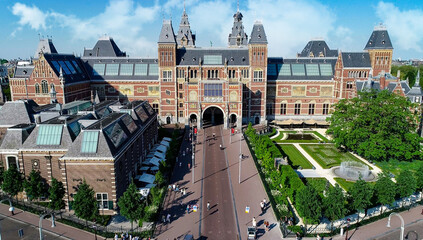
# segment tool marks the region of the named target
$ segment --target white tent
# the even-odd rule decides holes
[[[145,187],[139,188],[138,189],[140,193],[143,197],[147,197],[150,191],[150,189],[154,187],[155,186],[157,185],[155,184],[147,184]]]
[[[167,147],[168,149],[170,145],[169,142],[165,141],[161,141],[160,144],[161,145],[163,145]]]
[[[161,140],[164,141],[171,142],[171,138],[165,137]]]
[[[164,145],[160,145],[157,149],[156,151],[160,151],[161,152],[166,153],[166,152],[168,148],[169,147],[167,147]]]
[[[154,183],[155,179],[155,176],[150,174],[144,173],[142,175],[138,175],[134,178],[137,180],[141,182],[152,183]]]

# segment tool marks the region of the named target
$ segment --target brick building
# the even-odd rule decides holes
[[[295,58],[268,57],[267,38],[263,24],[259,22],[254,23],[250,37],[246,33],[243,24],[243,16],[238,10],[233,16],[233,26],[229,34],[227,47],[210,47],[204,48],[196,46],[196,36],[192,33],[187,13],[184,9],[179,26],[175,32],[171,20],[164,20],[158,39],[158,58],[128,57],[110,37],[101,37],[92,49],[85,49],[82,58],[57,53],[51,41],[43,41],[37,51],[39,56],[29,77],[11,80],[13,99],[31,98],[40,103],[49,103],[51,88],[55,89],[57,101],[66,102],[75,99],[87,99],[96,94],[101,100],[114,99],[123,102],[135,100],[147,100],[158,114],[161,123],[178,123],[187,124],[191,121],[197,121],[200,125],[222,123],[225,128],[231,125],[240,126],[249,122],[256,124],[265,124],[269,121],[279,124],[305,123],[327,125],[326,119],[330,114],[333,105],[341,99],[356,97],[358,92],[367,89],[387,89],[406,96],[412,87],[390,74],[393,50],[389,34],[384,26],[376,26],[362,52],[347,52],[331,49],[323,39],[311,40]],[[37,91],[37,83],[41,90]]]

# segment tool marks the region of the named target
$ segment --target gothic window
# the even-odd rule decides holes
[[[35,93],[38,94],[40,93],[40,86],[37,82],[35,85]]]
[[[51,89],[55,90],[55,85],[52,83],[50,86]]]
[[[301,111],[301,103],[295,103],[295,107],[294,112],[295,115],[300,115]]]
[[[157,113],[159,113],[159,104],[155,103],[152,104],[153,110]]]
[[[314,115],[315,109],[315,104],[314,103],[310,103],[309,106],[309,115]]]
[[[287,109],[287,104],[286,103],[282,103],[281,105],[280,112],[281,115],[286,115]]]
[[[46,80],[44,80],[41,82],[41,86],[42,94],[48,94],[48,84]]]
[[[348,81],[347,84],[346,88],[348,89],[352,89],[353,87],[353,82],[352,81]]]
[[[329,114],[328,113],[329,108],[329,104],[328,103],[324,103],[326,104],[323,104],[323,110],[322,114],[325,115]]]

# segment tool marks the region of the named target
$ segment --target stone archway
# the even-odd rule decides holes
[[[191,114],[189,119],[190,123],[195,124],[196,124],[198,120],[197,119],[197,115],[195,114]]]
[[[166,124],[170,124],[171,123],[171,119],[170,116],[167,116],[166,119]]]
[[[236,114],[231,114],[230,117],[230,126],[228,127],[236,127],[237,123],[237,118]]]
[[[212,107],[208,107],[203,113],[203,127],[213,126],[218,125],[220,125],[224,123],[224,115],[223,111],[219,107],[211,106]]]
[[[260,122],[260,117],[259,116],[255,116],[255,124],[259,124]]]

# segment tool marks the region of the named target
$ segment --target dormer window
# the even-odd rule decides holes
[[[385,41],[382,41],[383,46],[385,43]]]
[[[261,35],[258,35],[258,38],[261,39]]]

